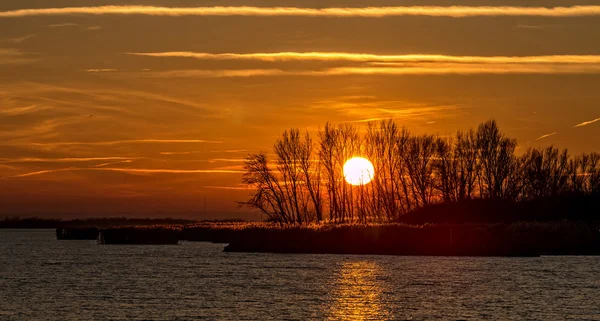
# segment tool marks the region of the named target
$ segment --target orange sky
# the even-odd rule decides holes
[[[0,2],[0,215],[81,216],[116,215],[194,217],[253,217],[234,202],[244,200],[247,191],[241,187],[241,160],[248,152],[269,151],[275,136],[291,126],[314,132],[327,121],[363,123],[367,120],[392,118],[414,131],[447,134],[495,117],[505,132],[519,140],[519,150],[553,144],[576,153],[600,150],[600,68],[600,7],[597,1],[544,1],[544,7],[522,7],[522,1],[401,1],[362,1],[176,1],[8,0]]]

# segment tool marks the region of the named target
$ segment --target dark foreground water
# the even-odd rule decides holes
[[[384,256],[244,254],[222,253],[223,245],[203,243],[187,243],[176,246],[114,246],[98,245],[93,241],[57,241],[52,230],[0,230],[0,320],[194,320],[198,319],[231,320],[295,320],[318,319],[349,320],[446,319],[551,320],[574,319],[600,320],[600,257],[482,258],[402,257]]]

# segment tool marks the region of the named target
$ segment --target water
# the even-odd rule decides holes
[[[386,256],[307,255],[246,254],[222,253],[223,245],[203,243],[187,243],[176,246],[112,246],[98,245],[93,241],[56,241],[52,230],[0,230],[0,320],[273,320],[329,319],[334,320],[436,319],[455,320],[459,319],[538,320],[576,319],[600,320],[600,257],[484,258],[400,257]]]

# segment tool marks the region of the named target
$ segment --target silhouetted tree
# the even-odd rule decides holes
[[[526,185],[525,198],[533,199],[543,197],[556,196],[568,190],[569,156],[567,150],[560,151],[556,148],[551,146],[543,150],[529,149],[522,158],[524,167],[524,175],[522,179]]]
[[[243,182],[255,188],[249,200],[240,204],[257,209],[266,215],[271,221],[285,223],[294,223],[294,218],[291,214],[290,203],[282,185],[274,172],[269,165],[268,159],[265,153],[251,154],[245,158],[244,165],[245,173],[243,177]]]
[[[519,192],[519,185],[517,181],[516,172],[519,168],[518,161],[514,153],[517,144],[516,140],[505,137],[500,131],[495,120],[491,120],[482,124],[478,127],[476,135],[477,147],[479,151],[479,160],[481,165],[481,169],[479,173],[480,187],[480,193],[481,197],[516,199]]]
[[[435,203],[455,203],[477,198],[489,199],[496,204],[510,204],[514,201],[530,201],[552,198],[600,195],[600,154],[594,153],[571,157],[566,150],[560,150],[551,146],[544,149],[530,149],[521,156],[515,156],[516,140],[504,136],[494,119],[483,123],[476,130],[460,131],[452,137],[439,137],[435,135],[414,135],[391,120],[369,123],[363,136],[357,127],[349,124],[333,125],[328,123],[318,133],[317,147],[308,133],[302,137],[298,128],[285,131],[274,143],[276,161],[272,166],[264,153],[252,154],[245,159],[244,183],[255,188],[249,200],[243,204],[261,211],[272,221],[284,223],[305,223],[326,221],[339,222],[398,221],[403,215]],[[354,187],[345,181],[343,167],[346,161],[355,156],[364,156],[371,160],[375,169],[375,178],[368,184]]]

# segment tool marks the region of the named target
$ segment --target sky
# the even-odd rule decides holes
[[[258,218],[236,204],[250,193],[241,183],[243,156],[260,151],[270,152],[274,140],[284,129],[295,128],[314,133],[327,122],[363,124],[369,120],[392,119],[414,132],[446,135],[473,127],[493,117],[507,135],[519,139],[518,151],[550,145],[568,149],[575,154],[600,150],[600,8],[600,1],[514,1],[510,0],[414,1],[304,1],[64,0],[7,0],[0,2],[0,215],[56,217],[113,216],[145,216],[198,218]]]

